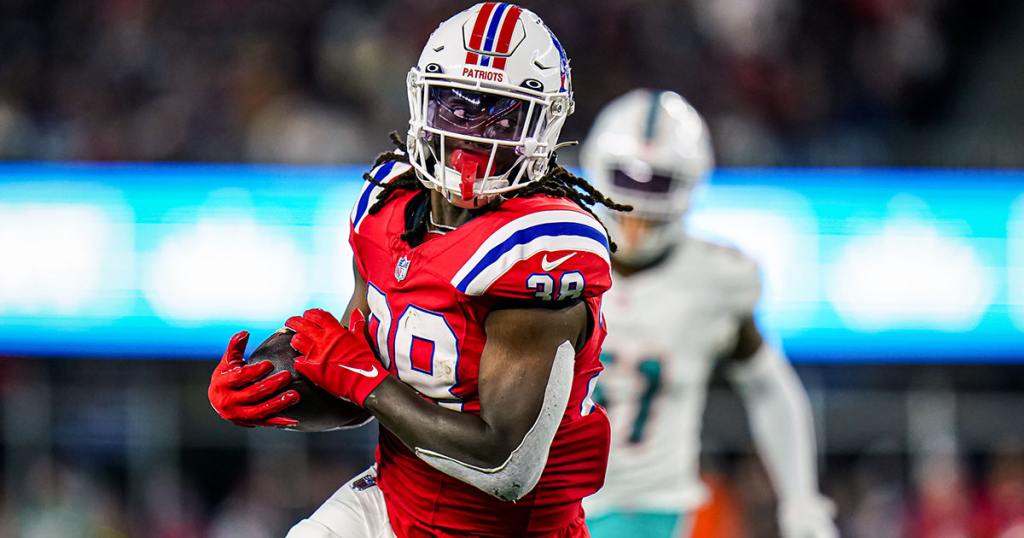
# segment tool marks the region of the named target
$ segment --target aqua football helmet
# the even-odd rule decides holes
[[[581,161],[586,177],[605,194],[618,202],[632,205],[634,210],[627,214],[616,214],[605,221],[611,234],[619,243],[618,259],[633,264],[641,264],[661,254],[680,237],[681,220],[688,208],[692,189],[702,181],[713,167],[713,155],[707,126],[697,111],[676,92],[637,89],[615,99],[600,112],[581,150]],[[645,232],[637,234],[627,233],[623,226],[642,223]]]

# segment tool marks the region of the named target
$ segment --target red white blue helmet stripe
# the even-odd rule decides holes
[[[495,55],[508,55],[511,38],[522,11],[520,7],[505,3],[490,2],[482,5],[474,23],[466,57],[465,63],[498,69],[505,69],[507,58]]]
[[[495,43],[497,31],[501,19],[509,5],[501,2],[493,11],[491,19],[481,51],[493,51],[493,47]],[[490,56],[481,56],[480,66],[486,66],[489,64]]]

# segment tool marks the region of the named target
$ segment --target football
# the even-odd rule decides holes
[[[296,390],[300,396],[300,401],[295,405],[284,410],[281,415],[296,419],[300,424],[287,429],[308,432],[315,432],[357,427],[367,423],[373,416],[366,410],[352,403],[335,397],[294,371],[293,360],[300,354],[289,345],[294,332],[287,329],[281,329],[273,334],[259,345],[249,358],[250,364],[268,360],[274,364],[274,371],[270,375],[282,371],[290,371],[293,379],[287,389]]]

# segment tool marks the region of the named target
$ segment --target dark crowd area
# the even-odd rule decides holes
[[[721,165],[865,165],[1007,167],[1024,165],[1024,135],[1017,127],[1024,118],[1024,4],[1007,0],[617,0],[552,2],[524,1],[523,6],[536,10],[559,36],[571,56],[578,107],[563,137],[581,139],[602,103],[639,85],[682,92],[708,117]],[[387,144],[386,133],[407,123],[404,77],[436,24],[470,2],[390,0],[377,1],[269,0],[0,0],[0,158],[38,160],[258,161],[319,163],[364,162]]]

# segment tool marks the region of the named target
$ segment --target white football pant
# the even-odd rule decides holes
[[[366,471],[361,473],[340,488],[308,518],[304,519],[291,528],[286,538],[395,538],[396,536],[391,528],[383,495],[376,483],[376,467],[372,466]]]

